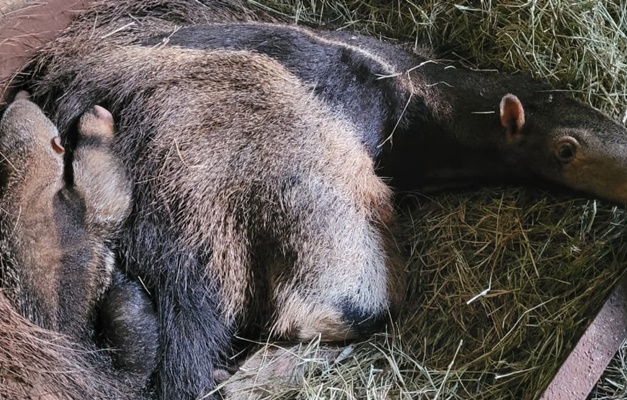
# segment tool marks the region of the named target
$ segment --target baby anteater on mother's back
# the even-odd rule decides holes
[[[6,312],[0,322],[0,397],[4,399],[31,398],[122,398],[139,394],[154,366],[156,351],[156,326],[151,304],[139,286],[126,280],[114,271],[114,255],[109,247],[130,208],[130,187],[124,171],[109,150],[113,135],[113,119],[107,110],[96,106],[82,116],[78,125],[79,138],[69,168],[64,165],[65,150],[55,127],[23,91],[6,110],[0,123],[0,166],[3,178],[0,196],[0,256],[3,268],[0,272],[0,304]],[[129,342],[116,341],[111,328],[129,324],[131,331],[138,334]],[[94,352],[97,336],[103,336],[114,349],[114,353]],[[120,321],[107,315],[98,315],[98,306],[120,315],[132,314],[134,321]],[[132,300],[119,303],[120,292],[135,294]],[[130,365],[128,357],[140,356],[141,363]],[[102,331],[94,332],[98,325]]]

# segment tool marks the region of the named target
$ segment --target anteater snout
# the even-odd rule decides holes
[[[4,113],[0,127],[0,132],[2,132],[2,141],[11,140],[11,138],[5,138],[8,136],[25,140],[33,139],[34,140],[40,140],[47,144],[53,138],[58,136],[58,130],[44,114],[38,106],[28,100],[28,92],[23,92],[27,94],[21,95],[18,93],[14,102],[10,104]]]
[[[39,107],[27,99],[28,92],[20,92],[5,111],[0,122],[0,148],[8,163],[13,167],[27,168],[30,172],[26,175],[39,177],[35,179],[50,183],[57,181],[56,177],[62,170],[64,149],[60,140],[57,128],[44,114]],[[25,162],[28,160],[36,160],[36,162]]]
[[[28,100],[30,99],[30,93],[24,90],[20,90],[15,96],[14,100],[19,100],[23,99]]]

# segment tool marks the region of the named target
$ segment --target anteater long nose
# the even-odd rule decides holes
[[[589,184],[593,186],[591,191],[600,197],[621,204],[627,205],[627,160],[621,160],[613,160],[610,165],[606,165],[606,167],[596,173],[589,183]],[[598,186],[598,190],[595,190],[594,186]]]
[[[49,144],[51,140],[58,136],[58,131],[54,125],[43,113],[39,107],[30,101],[24,98],[16,99],[16,100],[8,106],[4,113],[0,122],[0,130],[3,135],[11,135],[9,136],[35,139],[47,145]],[[24,92],[26,96],[29,93]]]
[[[30,98],[30,93],[24,90],[20,90],[15,96],[14,100],[18,100],[22,99],[29,100]]]

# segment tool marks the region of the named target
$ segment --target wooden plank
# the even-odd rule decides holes
[[[586,399],[588,395],[607,367],[627,334],[627,275],[624,275],[615,289],[562,365],[543,394],[540,400],[569,400]]]
[[[76,13],[84,9],[93,0],[57,0],[43,1],[13,0],[5,5],[4,14],[0,20],[0,85],[0,97],[4,98],[7,82],[33,55],[39,49],[47,42],[57,37],[69,24]]]

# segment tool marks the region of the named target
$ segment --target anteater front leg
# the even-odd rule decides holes
[[[75,189],[82,195],[85,202],[86,212],[86,223],[95,233],[107,236],[115,233],[130,211],[131,193],[131,186],[120,160],[116,159],[111,149],[114,138],[114,123],[113,118],[109,111],[100,106],[95,106],[90,110],[82,115],[78,124],[79,138],[74,154],[73,172]]]

